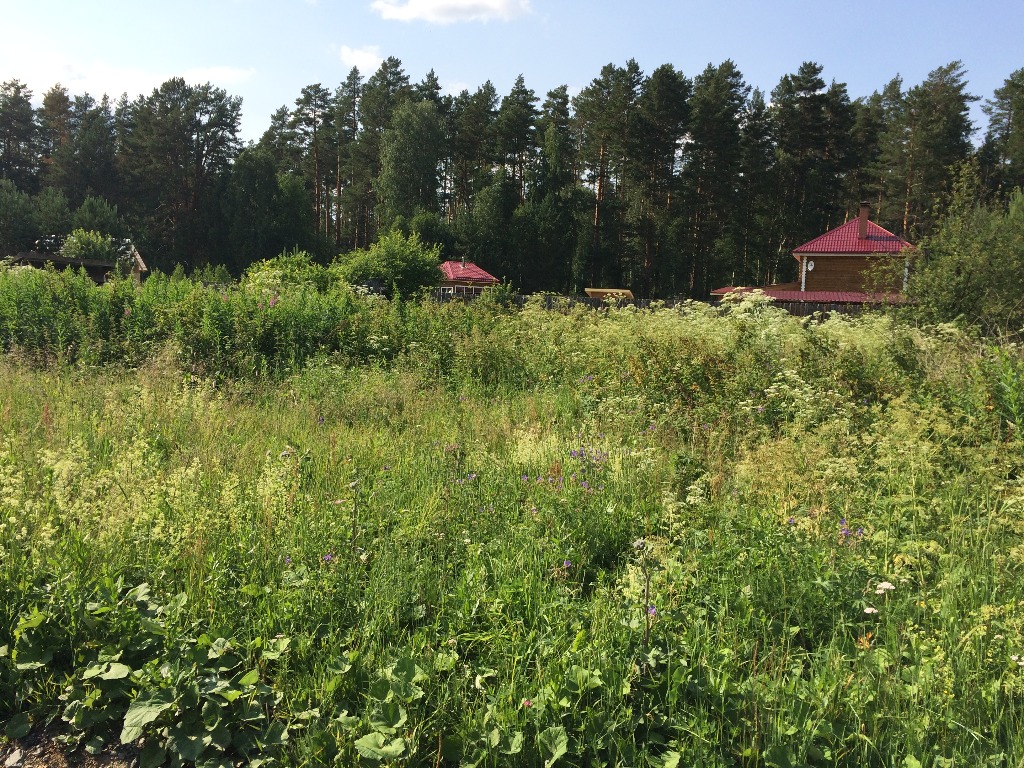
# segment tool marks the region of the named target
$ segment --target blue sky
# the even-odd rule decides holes
[[[519,73],[542,100],[549,89],[565,83],[574,94],[597,76],[602,65],[636,59],[645,73],[669,62],[692,78],[709,64],[733,58],[750,85],[769,93],[783,75],[794,72],[804,60],[824,65],[824,78],[847,83],[851,97],[866,96],[900,73],[906,87],[921,82],[931,70],[959,58],[967,69],[971,92],[985,99],[1015,70],[1024,67],[1024,2],[1017,0],[846,2],[799,0],[724,0],[720,3],[656,0],[367,0],[46,0],[0,0],[0,80],[20,79],[34,91],[36,102],[57,81],[74,93],[145,94],[173,75],[195,83],[210,82],[243,99],[243,139],[259,139],[276,107],[293,104],[303,86],[318,82],[333,89],[355,64],[367,78],[385,56],[397,56],[414,83],[433,68],[447,92],[474,89],[488,79],[505,95]],[[985,122],[978,103],[971,112],[977,124]]]

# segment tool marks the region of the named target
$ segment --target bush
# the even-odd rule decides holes
[[[385,235],[367,250],[360,250],[339,258],[332,270],[351,285],[361,285],[374,281],[379,281],[389,288],[392,293],[408,297],[416,294],[425,287],[436,285],[440,278],[439,266],[441,259],[439,246],[425,246],[416,233],[407,237],[400,232],[394,231]]]
[[[919,314],[928,322],[946,322],[960,320],[980,327],[987,334],[1021,334],[1024,330],[1024,283],[1018,277],[1024,273],[1024,195],[1019,189],[1013,193],[1006,208],[980,200],[979,183],[973,169],[968,167],[962,173],[949,208],[934,234],[920,244],[922,263],[911,278],[907,291],[917,304]]]

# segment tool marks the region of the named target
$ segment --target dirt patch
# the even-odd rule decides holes
[[[22,739],[0,743],[0,768],[138,768],[137,750],[133,747],[113,747],[98,755],[90,755],[81,749],[69,753],[66,748],[47,734],[31,734]]]

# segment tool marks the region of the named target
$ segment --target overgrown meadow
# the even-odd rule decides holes
[[[317,267],[250,272],[239,284],[211,287],[158,275],[139,287],[123,282],[100,287],[65,272],[0,270],[0,721],[11,739],[42,729],[92,753],[122,742],[138,746],[142,765],[676,766],[1018,766],[1024,758],[1024,386],[1021,349],[984,342],[951,327],[918,328],[890,315],[799,321],[754,298],[719,309],[698,304],[649,310],[508,308],[494,295],[467,306],[362,297]]]

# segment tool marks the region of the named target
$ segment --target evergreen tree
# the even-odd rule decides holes
[[[375,186],[381,210],[380,219],[383,226],[388,228],[397,217],[411,218],[419,212],[438,213],[439,169],[444,149],[444,131],[438,108],[432,100],[416,102],[407,102],[398,107],[393,117],[391,126],[385,130],[381,140],[381,168]]]
[[[47,236],[51,235],[64,236],[68,235],[72,229],[70,205],[65,195],[58,189],[51,187],[45,187],[34,199],[36,232],[40,236]]]
[[[778,246],[779,234],[784,225],[784,216],[778,201],[778,180],[772,116],[763,94],[759,89],[755,89],[743,107],[740,117],[740,175],[735,208],[725,228],[725,237],[728,243],[729,267],[722,280],[724,284],[739,286],[772,284],[786,277],[785,270],[789,263],[789,254],[781,253]]]
[[[0,257],[13,255],[32,249],[38,234],[35,218],[35,207],[31,198],[28,194],[18,189],[10,179],[0,179]]]
[[[71,116],[71,140],[57,151],[52,166],[54,183],[64,191],[73,205],[80,205],[90,194],[113,200],[119,199],[122,194],[117,163],[115,120],[109,100],[105,95],[98,103],[88,93],[74,98]]]
[[[590,241],[583,260],[589,284],[615,286],[633,283],[638,276],[639,253],[635,246],[635,240],[625,231],[627,223],[624,213],[631,183],[639,174],[637,168],[640,111],[639,104],[643,75],[634,59],[623,67],[607,64],[598,76],[574,100],[576,128],[580,141],[582,170],[592,194],[593,215]],[[627,240],[633,247],[627,249]]]
[[[983,152],[991,158],[986,169],[991,179],[991,186],[1005,193],[1017,187],[1024,187],[1024,68],[1015,71],[1005,80],[1003,86],[994,90],[994,98],[986,101],[983,109],[989,120]]]
[[[841,199],[847,173],[851,171],[854,158],[853,133],[855,114],[844,85],[833,82],[827,89],[821,76],[822,66],[812,62],[804,62],[795,74],[784,76],[772,93],[772,111],[777,150],[777,169],[780,185],[780,203],[786,223],[786,231],[779,243],[779,251],[786,251],[838,224],[849,203]]]
[[[473,210],[476,195],[490,183],[497,155],[496,144],[496,122],[498,99],[497,93],[491,81],[487,81],[472,94],[465,90],[455,99],[452,109],[452,122],[454,129],[451,146],[452,162],[452,199],[449,217],[454,219]]]
[[[112,204],[104,198],[89,195],[85,198],[81,205],[73,214],[71,228],[77,230],[93,231],[116,238],[127,238],[129,233],[127,226],[119,214],[117,206]]]
[[[730,59],[717,66],[710,65],[695,78],[690,114],[690,139],[682,173],[688,218],[686,227],[687,249],[684,260],[674,266],[672,290],[696,298],[705,298],[710,290],[728,280],[734,269],[735,256],[725,235],[729,223],[735,215],[736,190],[740,187],[741,151],[741,115],[750,89],[735,64]]]
[[[538,113],[536,106],[538,99],[533,90],[526,88],[523,76],[519,74],[509,95],[502,99],[495,122],[496,144],[499,160],[510,178],[518,187],[520,203],[525,202],[527,180],[536,158],[537,141],[535,136]]]
[[[180,262],[191,268],[208,263],[218,243],[211,236],[221,223],[209,219],[219,217],[220,207],[215,204],[225,172],[240,147],[238,136],[241,101],[210,84],[190,86],[180,77],[165,82],[148,97],[140,97],[121,109],[122,150],[119,159],[130,193],[127,197],[131,218],[145,234],[144,248],[157,266],[169,266]]]
[[[523,289],[580,293],[584,285],[573,279],[573,260],[578,239],[582,199],[577,183],[577,164],[572,132],[570,105],[567,86],[563,85],[548,92],[538,119],[538,130],[544,138],[527,215],[531,220],[530,230],[536,235],[532,252],[535,263],[529,266],[529,279],[524,281]]]
[[[63,187],[59,179],[55,179],[55,162],[60,156],[69,154],[72,137],[72,102],[67,90],[58,83],[44,94],[42,107],[38,113],[39,137],[38,150],[40,157],[40,174],[43,185]]]
[[[639,101],[639,126],[635,149],[636,161],[630,165],[636,178],[631,185],[633,193],[628,206],[628,214],[632,221],[628,229],[636,234],[636,248],[640,253],[640,273],[634,283],[645,297],[652,296],[661,282],[662,263],[682,248],[677,224],[682,214],[677,195],[683,143],[688,127],[690,97],[693,84],[671,65],[666,64],[656,68],[643,83]]]
[[[334,196],[335,214],[335,245],[350,250],[367,245],[360,237],[369,218],[366,197],[360,194],[361,187],[355,185],[359,174],[356,165],[358,155],[355,150],[360,126],[360,107],[363,82],[358,68],[353,67],[344,81],[335,91],[334,97],[335,163],[335,192]]]
[[[303,87],[290,118],[289,127],[300,156],[300,168],[310,192],[315,217],[317,233],[326,233],[334,221],[328,210],[327,200],[329,192],[334,186],[333,176],[336,166],[337,149],[330,146],[335,113],[332,93],[319,83]]]
[[[930,212],[940,197],[949,191],[954,167],[972,153],[970,138],[974,130],[969,117],[969,103],[978,99],[967,92],[966,73],[958,60],[930,72],[925,81],[903,93],[894,93],[892,83],[888,89],[889,113],[881,140],[882,146],[880,161],[884,169],[883,188],[883,217],[896,222],[896,231],[912,241],[929,230],[933,223]]]
[[[354,182],[366,213],[366,219],[362,227],[363,235],[361,239],[367,243],[372,242],[376,235],[379,223],[375,217],[379,210],[375,187],[380,170],[382,137],[399,105],[411,98],[409,79],[402,66],[401,61],[394,57],[388,57],[363,86],[359,107],[360,113],[361,129],[355,145],[355,166],[359,174]]]
[[[37,187],[37,164],[36,160],[37,128],[34,110],[31,103],[32,91],[17,79],[0,83],[0,179],[10,180],[20,191],[31,194]]]

